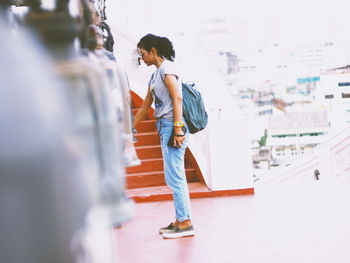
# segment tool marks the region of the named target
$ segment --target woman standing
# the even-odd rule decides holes
[[[164,171],[166,184],[170,187],[173,192],[174,205],[175,209],[175,221],[171,223],[166,227],[160,228],[159,232],[165,238],[175,238],[194,235],[194,229],[191,220],[190,201],[184,166],[184,158],[188,134],[187,129],[187,125],[184,121],[182,113],[182,89],[180,77],[174,65],[175,52],[172,44],[168,38],[157,36],[152,34],[148,34],[141,38],[137,46],[140,56],[147,66],[155,65],[157,69],[152,75],[148,83],[148,90],[143,104],[135,116],[134,121],[134,128],[145,118],[154,100],[155,104],[155,114],[158,133],[160,137],[163,158],[164,160]],[[174,139],[169,141],[172,134]]]

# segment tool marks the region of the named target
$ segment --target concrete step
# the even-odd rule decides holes
[[[161,158],[154,158],[152,159],[145,159],[141,160],[141,165],[136,166],[127,168],[126,170],[127,174],[131,173],[142,172],[148,172],[152,171],[163,170],[163,159]],[[192,168],[188,157],[185,156],[185,168]]]
[[[137,202],[152,202],[157,201],[172,200],[173,198],[172,192],[170,188],[166,186],[153,186],[155,187],[150,187],[126,190],[127,196],[133,199]],[[191,199],[195,198],[216,197],[226,196],[243,195],[249,195],[254,194],[254,188],[241,189],[237,190],[225,190],[213,191],[209,189],[206,185],[201,182],[194,182],[188,184],[189,188],[190,196]]]
[[[143,146],[136,146],[135,148],[139,159],[143,160],[146,159],[163,158],[160,145],[147,145]],[[189,161],[190,163],[190,156],[191,156],[190,152],[186,149],[185,156],[185,161]]]
[[[150,132],[148,132],[136,133],[135,136],[137,140],[137,141],[135,144],[135,146],[139,146],[154,145],[160,145],[160,139],[158,133],[154,131]]]
[[[162,158],[161,146],[159,145],[148,145],[146,146],[139,146],[135,147],[139,159],[149,159],[158,158]]]
[[[141,165],[127,168],[126,170],[127,174],[129,174],[139,172],[147,172],[154,171],[163,170],[163,159],[161,158],[154,158],[150,159],[145,159],[141,160]]]
[[[127,188],[130,189],[149,187],[156,186],[161,186],[166,184],[165,182],[164,171],[162,170],[157,170],[159,171],[141,172],[133,173],[129,173],[127,177]],[[196,175],[196,170],[190,168],[185,170],[186,174],[187,182],[194,182],[198,181],[198,179]]]
[[[138,125],[137,130],[137,134],[136,132],[135,136],[140,133],[157,132],[156,125],[156,120],[144,120]]]

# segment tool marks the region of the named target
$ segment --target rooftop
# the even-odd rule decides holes
[[[328,123],[327,114],[324,110],[320,112],[289,112],[286,114],[271,117],[270,125],[269,129],[273,130],[274,129],[278,130],[285,129],[309,128],[322,127],[328,127]]]
[[[166,201],[136,204],[136,215],[133,220],[125,224],[119,229],[115,229],[117,262],[126,263],[158,263],[176,263],[180,262],[193,263],[217,262],[224,263],[240,262],[245,263],[301,263],[305,262],[309,263],[350,262],[350,211],[350,178],[331,181],[317,181],[301,184],[273,184],[261,185],[256,188],[255,195],[208,198],[195,199],[191,200],[194,224],[196,233],[194,237],[170,240],[164,240],[158,233],[158,228],[166,225],[173,219],[173,208],[172,201]]]

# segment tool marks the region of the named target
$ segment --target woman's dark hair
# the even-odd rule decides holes
[[[142,37],[137,45],[138,48],[142,48],[149,52],[150,52],[151,48],[155,48],[156,49],[159,56],[171,61],[174,61],[175,55],[175,53],[172,42],[167,38],[166,37],[162,37],[151,34],[148,34],[143,37]]]

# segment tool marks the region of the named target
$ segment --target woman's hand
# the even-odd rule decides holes
[[[173,143],[174,147],[176,147],[181,148],[183,141],[184,143],[185,138],[185,134],[182,129],[183,128],[176,128],[175,126],[174,131],[174,145]]]

